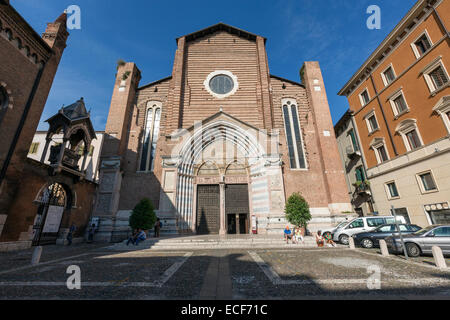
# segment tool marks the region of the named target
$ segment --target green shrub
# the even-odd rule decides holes
[[[153,228],[157,218],[154,209],[153,205],[149,199],[143,199],[138,203],[134,209],[129,219],[129,224],[132,229],[136,229],[149,230]]]
[[[286,218],[291,224],[305,228],[307,227],[307,225],[312,218],[310,211],[309,206],[305,199],[298,193],[293,193],[289,198],[286,204],[285,210]]]

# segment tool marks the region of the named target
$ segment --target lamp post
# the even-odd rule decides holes
[[[406,247],[404,241],[402,233],[400,229],[396,213],[395,208],[392,204],[391,209],[392,213],[394,217],[397,230],[398,231],[400,236],[400,240],[402,244],[403,249],[405,257],[407,260],[409,259]]]

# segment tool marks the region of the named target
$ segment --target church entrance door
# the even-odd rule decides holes
[[[197,234],[219,234],[220,224],[220,190],[219,185],[197,185],[197,219],[196,223],[197,227]]]
[[[235,185],[227,185],[225,191],[225,211],[227,218],[227,234],[249,234],[249,207],[248,184],[237,184]]]

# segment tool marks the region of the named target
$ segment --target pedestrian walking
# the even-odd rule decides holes
[[[90,243],[93,243],[94,236],[96,231],[96,226],[95,224],[91,224],[93,225],[89,228],[88,235],[88,241],[86,242]]]
[[[159,238],[160,236],[160,230],[162,226],[161,222],[159,218],[158,217],[154,227],[154,234],[155,238]]]
[[[75,224],[72,224],[69,230],[69,232],[67,236],[68,246],[72,245],[73,237],[74,232],[76,231],[76,227]]]

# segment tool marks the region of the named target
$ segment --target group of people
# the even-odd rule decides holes
[[[72,223],[71,228],[70,226],[69,231],[66,238],[67,240],[67,245],[70,246],[72,245],[74,235],[77,230],[76,224]],[[88,230],[88,236],[87,243],[92,243],[96,230],[97,232],[97,228],[96,224],[92,224]]]
[[[284,239],[285,239],[287,244],[288,244],[290,239],[293,244],[299,244],[300,240],[304,245],[304,236],[303,231],[304,229],[299,227],[295,227],[292,231],[289,226],[286,226],[286,227],[284,231]],[[324,234],[323,236],[321,231],[318,231],[315,235],[316,242],[318,247],[323,247],[326,245],[336,247],[336,244],[332,239],[329,233]]]
[[[134,230],[133,235],[129,238],[127,242],[127,246],[131,243],[132,243],[137,246],[141,241],[145,241],[147,237],[147,235],[145,231],[141,229],[136,229],[138,230]],[[162,224],[159,218],[158,218],[155,224],[154,229],[154,237],[159,239],[160,235],[160,229],[162,228]]]
[[[294,230],[291,230],[289,226],[286,226],[286,228],[284,231],[284,236],[287,244],[288,244],[290,239],[293,244],[299,244],[300,240],[303,244],[304,242],[303,229],[299,227],[295,227]]]

